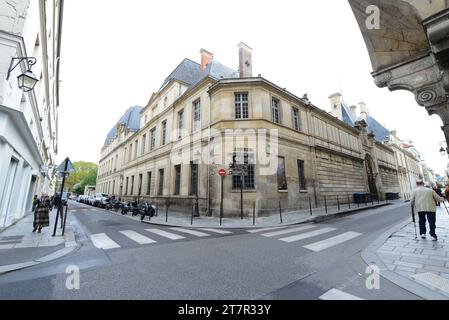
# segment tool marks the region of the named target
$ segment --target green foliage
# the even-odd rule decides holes
[[[74,167],[76,171],[72,173],[68,177],[65,182],[65,188],[63,189],[69,190],[73,192],[79,194],[83,194],[85,185],[96,185],[96,179],[98,167],[96,164],[89,162],[82,161],[78,161],[73,163]]]

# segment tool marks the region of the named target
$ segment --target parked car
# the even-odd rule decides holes
[[[95,196],[91,195],[89,195],[87,200],[87,204],[92,205],[93,207],[95,200]]]
[[[105,208],[107,203],[109,199],[109,195],[105,193],[96,193],[94,202],[94,206],[101,207],[101,208]]]

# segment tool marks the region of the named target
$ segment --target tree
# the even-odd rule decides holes
[[[96,177],[98,166],[94,163],[82,161],[78,161],[73,163],[74,167],[76,171],[71,173],[65,182],[65,189],[77,193],[80,191],[83,192],[84,188],[82,181],[88,176],[87,182],[92,183],[95,185],[96,181]],[[77,183],[81,186],[77,186],[76,191],[73,189]]]

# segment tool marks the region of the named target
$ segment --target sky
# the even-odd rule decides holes
[[[396,130],[400,139],[411,139],[425,161],[437,173],[443,174],[448,160],[439,154],[440,142],[445,141],[439,116],[429,116],[424,108],[417,105],[412,93],[405,91],[391,91],[376,86],[371,75],[372,68],[366,47],[351,8],[346,0],[299,1],[287,0],[268,1],[240,0],[214,1],[193,0],[185,1],[163,0],[65,0],[62,40],[59,124],[59,150],[57,163],[68,156],[73,161],[89,161],[98,163],[106,135],[126,110],[133,105],[145,106],[153,92],[157,91],[170,72],[185,58],[200,62],[199,50],[203,48],[214,53],[214,59],[234,69],[238,69],[238,44],[243,41],[253,48],[253,75],[261,74],[264,78],[301,97],[306,93],[313,104],[330,112],[329,95],[340,91],[349,106],[364,101],[371,115],[390,130]]]

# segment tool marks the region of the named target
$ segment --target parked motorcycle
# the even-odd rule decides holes
[[[138,206],[140,205],[136,202],[133,202],[131,209],[132,215],[133,216],[139,215],[141,210],[141,206]]]
[[[121,214],[123,215],[127,215],[127,214],[130,209],[130,202],[126,203],[122,203],[121,206]]]
[[[149,205],[146,201],[141,207],[140,211],[141,217],[141,221],[143,221],[147,215],[149,217],[149,221],[155,215],[156,211],[156,206],[150,203]]]

